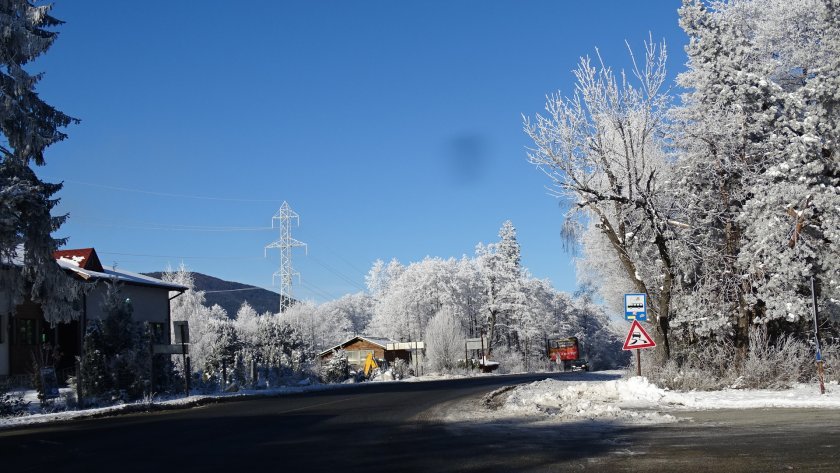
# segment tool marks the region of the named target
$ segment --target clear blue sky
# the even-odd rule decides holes
[[[52,14],[65,21],[54,47],[29,69],[47,73],[37,89],[45,100],[83,122],[68,129],[69,139],[49,149],[40,175],[51,181],[64,181],[59,210],[71,216],[56,236],[69,236],[68,248],[95,246],[103,262],[134,271],[157,271],[184,261],[190,269],[229,280],[267,287],[280,262],[276,249],[263,258],[263,247],[279,237],[278,231],[219,229],[266,227],[284,199],[302,216],[292,236],[309,244],[309,256],[296,251],[293,264],[303,277],[294,296],[319,302],[364,289],[364,276],[374,260],[396,258],[405,264],[430,256],[455,257],[473,253],[476,243],[495,241],[502,222],[510,218],[517,229],[524,263],[537,278],[549,278],[559,290],[573,291],[577,285],[571,256],[563,251],[559,237],[562,215],[560,202],[546,193],[547,178],[527,162],[520,115],[541,112],[548,92],[571,93],[577,59],[599,48],[606,61],[619,67],[627,65],[625,39],[639,52],[649,32],[669,43],[672,76],[684,68],[684,36],[677,24],[678,1],[621,2],[617,1],[276,1],[238,2],[57,0]]]

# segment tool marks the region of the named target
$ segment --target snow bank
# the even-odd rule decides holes
[[[505,401],[497,403],[495,411],[486,413],[485,417],[493,418],[506,417],[541,417],[548,420],[563,421],[598,420],[614,420],[642,423],[674,422],[678,419],[673,414],[682,411],[717,409],[806,408],[840,408],[840,385],[828,384],[825,395],[820,395],[817,385],[798,385],[788,390],[746,390],[732,389],[708,392],[675,392],[662,389],[652,384],[645,377],[634,377],[628,379],[573,383],[549,379],[520,386],[499,395]]]
[[[343,389],[356,386],[364,386],[366,383],[355,385],[329,384],[316,384],[305,380],[296,386],[285,386],[262,390],[256,390],[244,389],[236,392],[205,394],[194,394],[187,397],[159,398],[138,401],[133,403],[121,404],[104,407],[79,410],[63,410],[63,401],[59,399],[51,404],[56,410],[55,412],[33,413],[41,410],[36,391],[30,389],[24,393],[24,400],[30,402],[32,413],[28,415],[0,418],[0,430],[27,425],[31,425],[78,419],[102,417],[122,413],[143,412],[194,407],[230,399],[241,399],[276,396],[321,391]],[[62,393],[67,390],[62,388]]]
[[[573,384],[549,379],[521,386],[510,392],[500,409],[512,415],[545,415],[556,420],[569,420],[602,419],[630,421],[643,423],[654,422],[672,422],[676,420],[673,416],[649,410],[653,407],[659,405],[664,395],[663,391],[650,383],[644,378],[632,378],[628,380],[619,380],[600,382],[585,382]]]

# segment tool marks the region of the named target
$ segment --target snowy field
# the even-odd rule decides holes
[[[482,421],[529,420],[536,423],[580,422],[585,420],[620,422],[639,424],[678,422],[680,412],[716,409],[811,408],[840,409],[840,386],[834,384],[826,385],[826,395],[820,395],[818,385],[798,385],[788,390],[761,390],[731,389],[707,392],[676,392],[658,388],[643,377],[605,381],[583,381],[573,382],[548,379],[511,388],[502,388],[484,397],[481,403],[470,406],[460,405],[446,412],[445,419],[452,421]],[[622,375],[622,371],[614,371],[615,375]]]

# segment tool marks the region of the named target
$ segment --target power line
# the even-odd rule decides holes
[[[235,292],[241,291],[260,290],[268,290],[268,289],[260,287],[256,287],[244,288],[236,289],[222,290],[202,291],[206,294],[216,293]]]
[[[240,202],[271,202],[276,203],[278,199],[255,199],[233,198],[229,198],[209,196],[203,196],[163,192],[112,186],[67,179],[61,181],[70,183],[93,187],[117,191],[139,193],[143,194],[167,197],[184,198],[204,200]],[[54,179],[59,180],[61,179],[49,176],[45,176],[44,179]]]
[[[349,267],[355,271],[360,274],[367,274],[368,270],[361,269],[347,259],[339,252],[335,250],[324,244],[322,240],[315,238],[310,238],[310,240],[314,240],[318,247],[324,247],[324,248],[346,264]]]
[[[318,294],[326,300],[335,300],[339,298],[332,294],[324,290],[312,285],[302,281],[301,280],[300,284],[311,292]]]
[[[130,253],[116,252],[98,251],[97,254],[108,255],[128,256],[139,257],[162,258],[194,259],[223,259],[246,260],[261,260],[264,258],[254,257],[224,256],[195,256],[173,255],[164,255],[144,254]]]
[[[197,232],[233,232],[264,231],[271,230],[271,227],[245,227],[223,226],[206,226],[192,225],[170,224],[146,223],[138,222],[140,223],[103,223],[87,221],[83,219],[71,219],[68,223],[72,223],[105,227],[150,230],[194,231]]]
[[[314,256],[310,255],[310,257],[314,262],[342,280],[355,288],[365,292],[366,289],[364,288],[351,278],[332,267],[321,261]]]

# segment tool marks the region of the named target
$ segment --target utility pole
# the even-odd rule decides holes
[[[292,249],[295,247],[304,247],[308,255],[308,248],[306,244],[291,237],[291,223],[293,219],[299,226],[299,215],[291,209],[288,203],[284,201],[279,209],[272,218],[272,228],[275,228],[275,221],[279,221],[280,235],[280,239],[271,243],[265,247],[264,252],[267,255],[267,249],[280,248],[280,269],[272,275],[272,285],[276,277],[280,277],[280,312],[282,313],[292,302],[292,279],[296,274],[300,279],[300,274],[294,271],[292,265]]]
[[[816,353],[816,361],[820,391],[821,395],[825,394],[824,375],[824,366],[821,353],[821,349],[819,341],[818,307],[817,302],[815,286],[815,280],[813,276],[810,277],[810,286],[812,299],[814,323],[815,335],[814,334]]]

